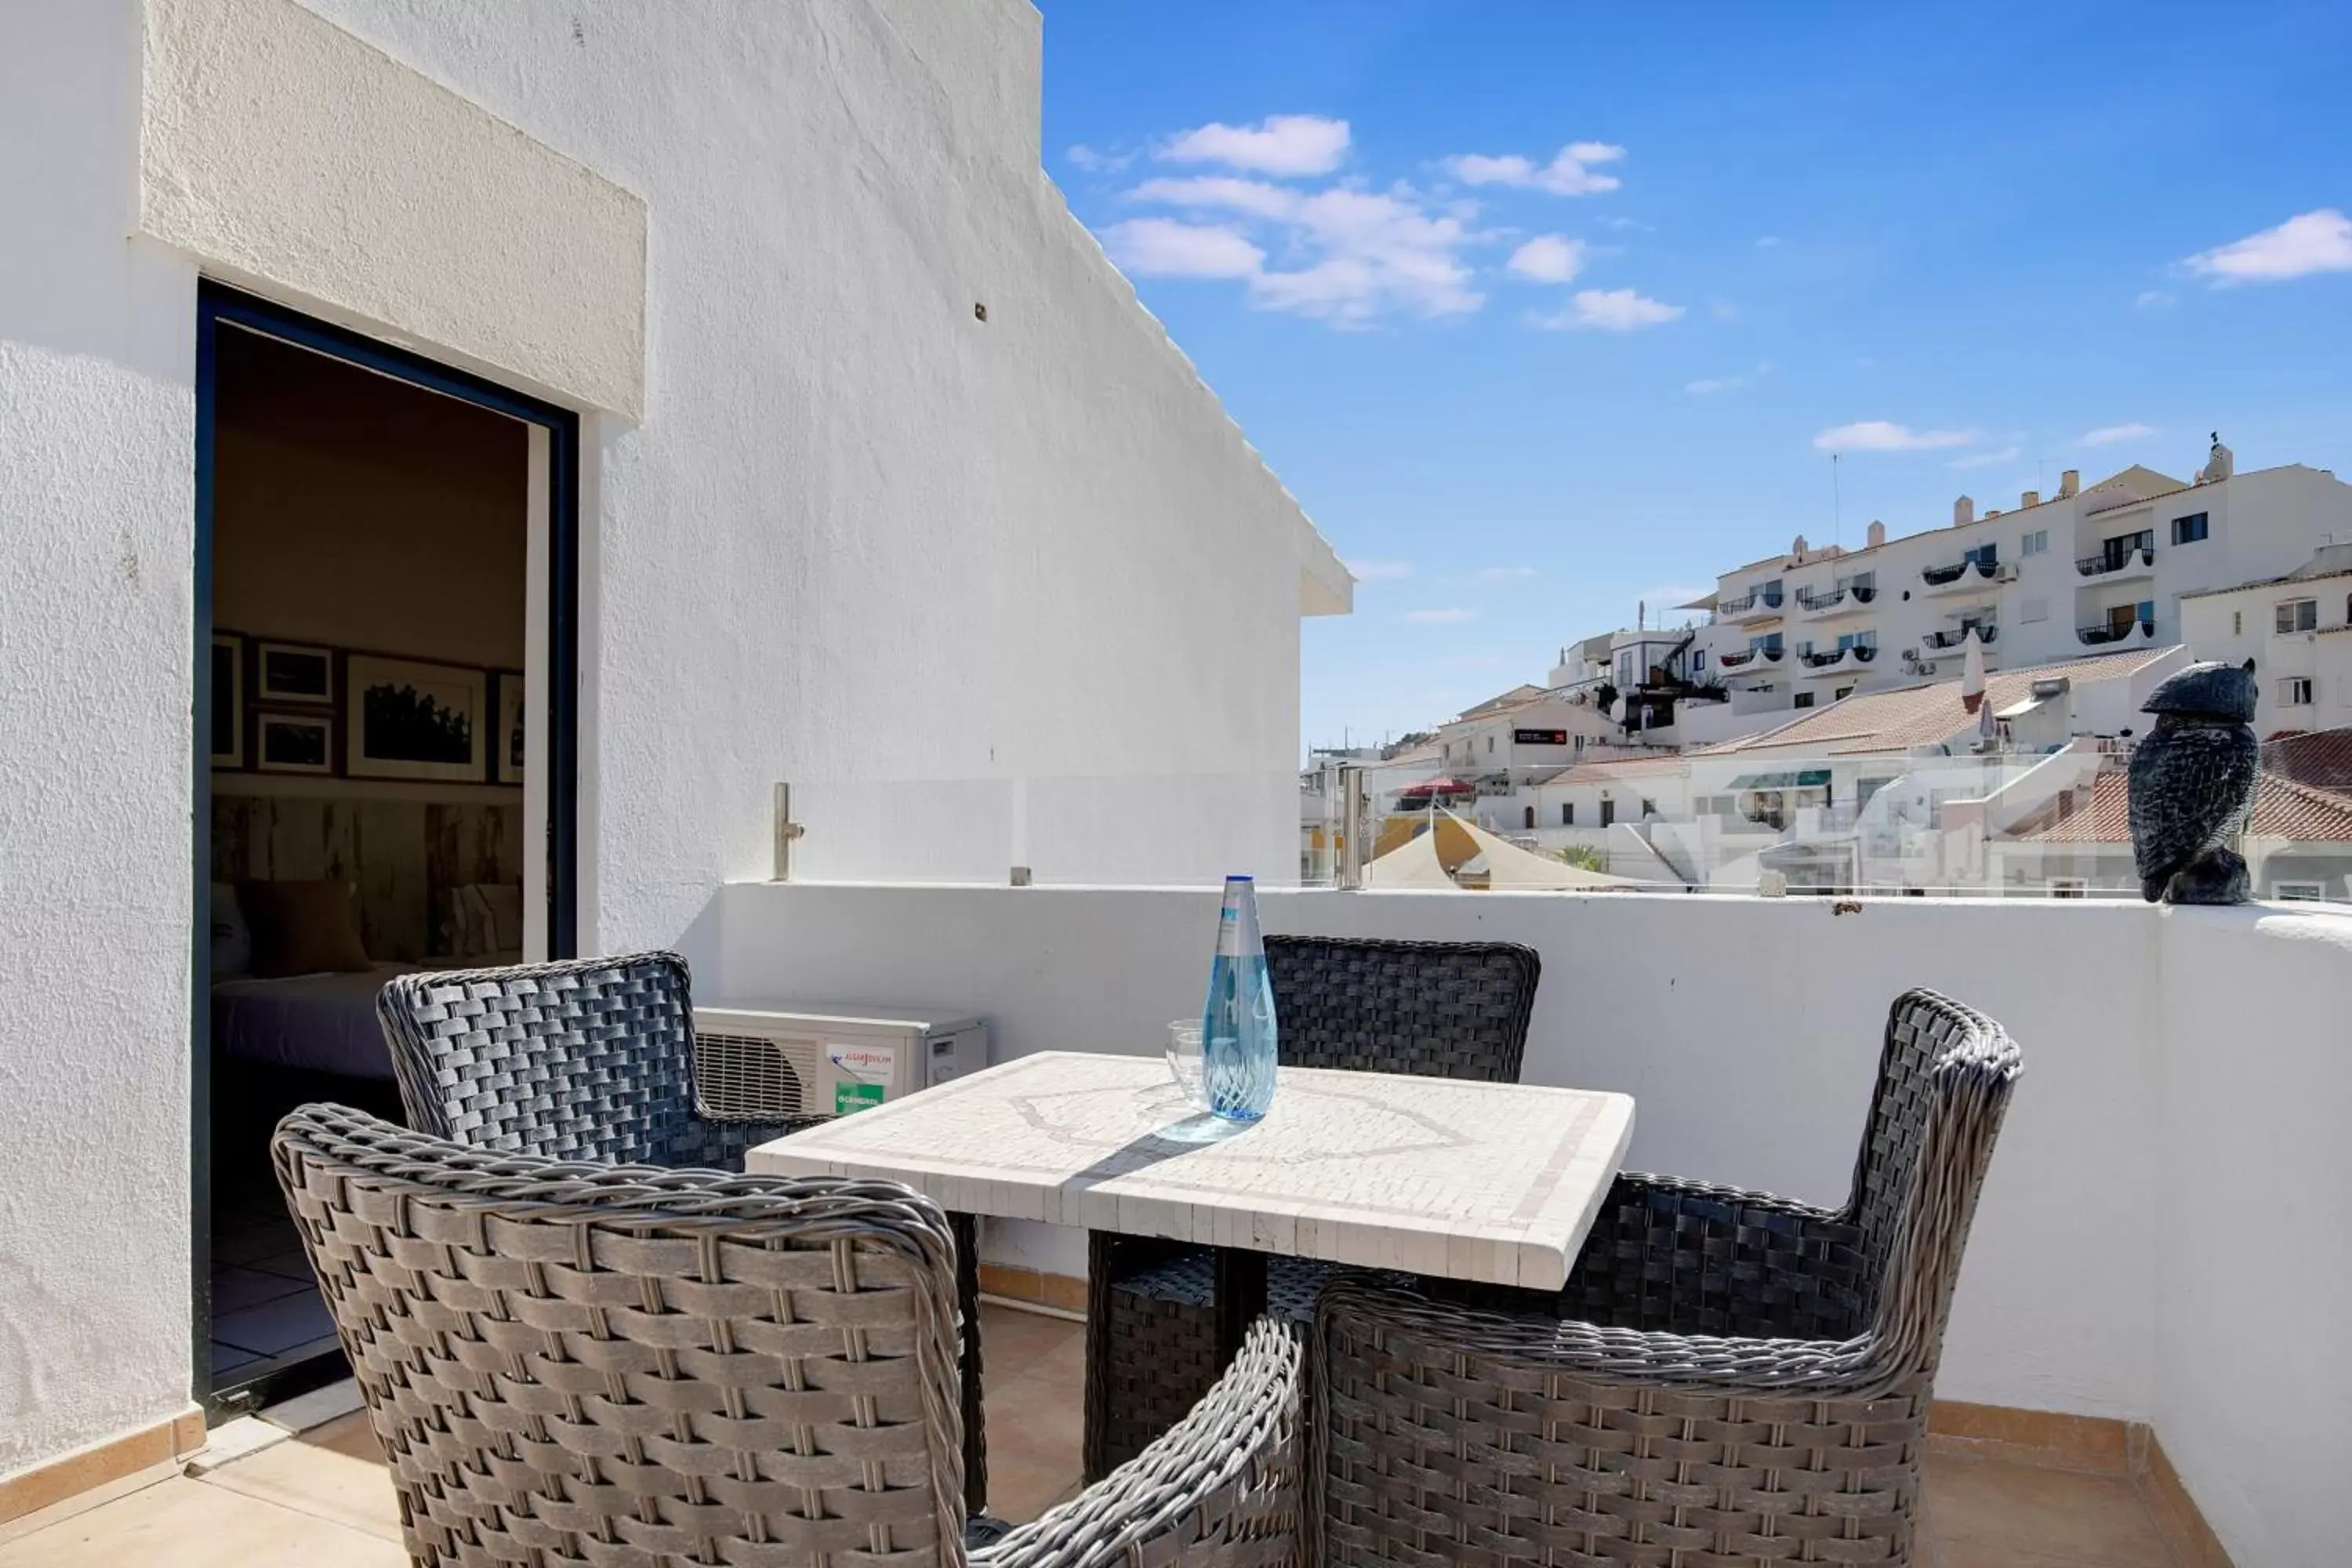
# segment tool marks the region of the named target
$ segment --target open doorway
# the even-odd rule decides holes
[[[326,1099],[400,1119],[391,1060],[374,1016],[376,992],[395,973],[541,960],[572,951],[576,424],[572,416],[462,374],[209,284],[200,300],[198,371],[195,909],[195,1384],[209,1412],[228,1414],[343,1374],[342,1357],[268,1161],[268,1131],[295,1104]]]

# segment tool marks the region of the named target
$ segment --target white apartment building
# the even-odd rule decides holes
[[[2258,696],[2256,731],[2266,738],[2281,731],[2331,731],[2352,723],[2352,545],[2324,543],[2304,564],[2284,576],[2182,595],[2179,603],[2184,637],[2202,658],[2255,662]]]
[[[2229,451],[2217,444],[2195,482],[2184,482],[2137,465],[2084,489],[2070,469],[2051,499],[2028,490],[2016,510],[1978,512],[1970,497],[1958,499],[1950,526],[1892,539],[1874,521],[1862,549],[1810,546],[1801,536],[1788,552],[1722,574],[1716,592],[1685,607],[1709,614],[1689,653],[1689,679],[1723,684],[1734,716],[1824,706],[1852,692],[1956,675],[1969,635],[1981,640],[1989,669],[2189,642],[2200,657],[2218,657],[2182,622],[2184,596],[2283,577],[2308,559],[2315,546],[2352,536],[2352,489],[2327,471],[2294,464],[2234,475]]]

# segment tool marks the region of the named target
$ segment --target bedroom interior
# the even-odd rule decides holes
[[[389,1058],[373,1008],[387,977],[419,967],[514,963],[544,934],[526,931],[524,848],[533,819],[524,731],[530,602],[531,436],[524,422],[273,338],[224,325],[213,359],[211,758],[209,771],[210,1377],[216,1404],[341,1376],[341,1351],[267,1166],[268,1130],[295,1103],[323,1099],[400,1116]]]

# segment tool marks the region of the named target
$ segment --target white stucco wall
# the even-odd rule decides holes
[[[634,416],[643,406],[646,210],[636,196],[290,0],[147,0],[138,192],[139,231],[204,258],[215,276],[237,276],[333,309],[340,318],[430,342],[477,368]]]
[[[2352,1382],[2338,1320],[2352,1278],[2352,1240],[2336,1218],[2352,1154],[2337,1130],[2352,1093],[2339,1022],[2352,1008],[2352,917],[2299,907],[2197,912],[2078,901],[1874,900],[1842,917],[1823,900],[1267,891],[1261,904],[1268,931],[1528,942],[1546,962],[1523,1072],[1526,1081],[1622,1090],[1638,1100],[1630,1164],[1838,1203],[1847,1191],[1888,1003],[1907,985],[1930,984],[1983,1007],[2012,1030],[2028,1063],[1991,1167],[1956,1300],[1938,1394],[1955,1399],[2152,1422],[2188,1485],[2241,1564],[2326,1563],[2318,1507],[2345,1455],[2336,1415]],[[1216,914],[1213,890],[907,889],[737,886],[725,890],[714,940],[695,953],[698,984],[726,994],[969,1007],[991,1018],[997,1060],[1049,1047],[1156,1053],[1162,1020],[1195,1010]],[[988,1244],[999,1258],[1082,1274],[1084,1246],[1075,1232],[993,1226]]]
[[[166,1416],[186,1399],[192,345],[200,268],[573,405],[583,413],[583,944],[605,949],[686,941],[722,879],[767,872],[772,784],[793,783],[806,872],[878,875],[1186,879],[1295,867],[1298,613],[1344,609],[1349,584],[1330,552],[1038,169],[1040,17],[1024,0],[864,0],[754,6],[325,0],[272,24],[269,0],[97,0],[0,11],[0,1472]],[[607,296],[642,205],[642,402],[611,347],[634,331]],[[250,73],[276,59],[289,75],[263,92]]]
[[[0,21],[0,201],[11,216],[0,239],[0,1471],[176,1414],[188,1401],[188,1082],[194,358],[194,275],[183,262],[124,239],[136,154],[139,26],[128,5],[15,6]]]

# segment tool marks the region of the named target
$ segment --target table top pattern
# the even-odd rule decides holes
[[[906,1183],[951,1210],[1233,1247],[1438,1276],[1549,1289],[1562,1284],[1631,1140],[1633,1100],[1614,1093],[1322,1069],[1282,1068],[1271,1112],[1258,1126],[1235,1131],[1190,1110],[1160,1058],[1047,1051],[754,1148],[746,1163],[751,1173],[877,1176]]]

